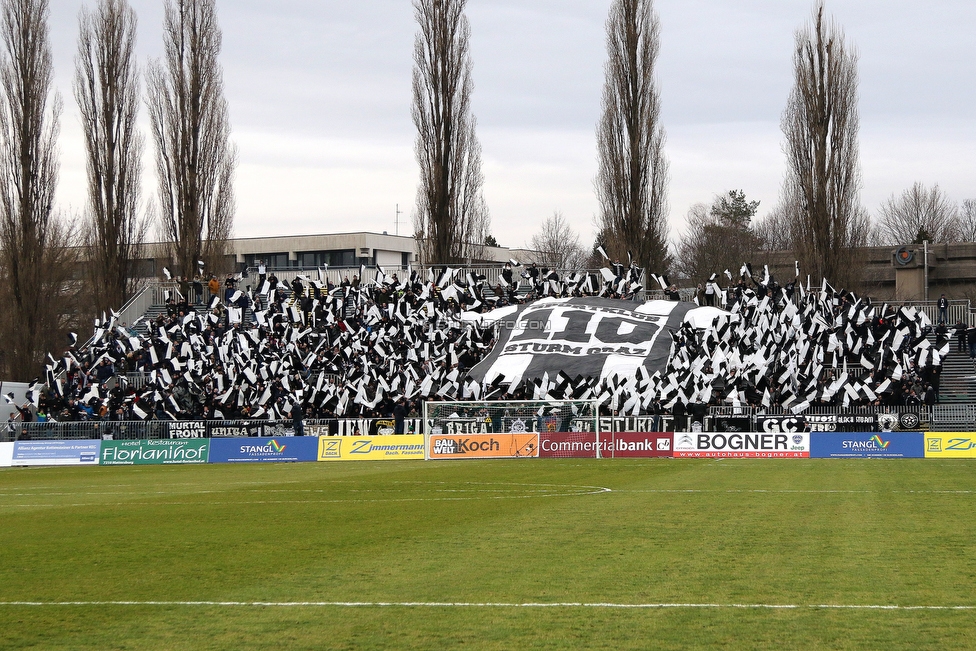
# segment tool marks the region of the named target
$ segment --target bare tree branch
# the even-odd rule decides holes
[[[94,13],[83,8],[79,18],[80,30],[74,84],[74,94],[80,110],[86,149],[89,197],[86,238],[89,255],[87,274],[95,313],[123,305],[131,292],[130,282],[139,247],[145,238],[147,222],[139,216],[141,185],[143,139],[136,126],[140,96],[140,89],[135,52],[136,16],[126,0],[101,0]]]
[[[917,182],[898,197],[892,196],[881,205],[876,237],[880,245],[903,245],[927,240],[931,242],[956,242],[962,238],[962,226],[957,205],[943,193],[937,184],[928,190],[923,184]]]
[[[61,99],[53,90],[53,69],[48,27],[49,4],[47,0],[1,0],[0,5],[0,36],[3,48],[0,58],[0,248],[2,252],[0,291],[3,301],[0,346],[9,376],[27,380],[38,372],[42,351],[55,347],[63,322],[64,281],[70,266],[70,230],[58,221],[54,209],[59,163],[57,144]]]
[[[534,252],[535,256],[531,261],[542,267],[564,270],[578,270],[586,267],[590,255],[580,243],[579,235],[575,232],[560,212],[556,211],[543,222],[539,232],[532,236],[529,248]]]
[[[660,25],[651,0],[614,0],[607,23],[607,43],[608,57],[602,103],[603,114],[597,129],[599,169],[595,185],[601,207],[600,230],[606,240],[603,244],[613,258],[621,259],[631,250],[636,263],[649,270],[665,274],[669,266],[667,185],[669,178],[669,167],[663,151],[665,134],[660,124],[660,96],[654,77],[654,69],[660,46]]]
[[[420,28],[416,38],[414,53],[412,118],[417,129],[416,154],[420,169],[415,225],[422,260],[429,264],[458,262],[478,257],[489,233],[490,217],[482,193],[481,147],[476,135],[476,120],[471,112],[472,66],[469,48],[470,28],[464,10],[467,0],[414,0],[415,17]]]
[[[221,47],[221,37],[214,0],[166,0],[164,30],[164,60],[151,63],[148,68],[148,105],[156,153],[159,182],[159,218],[173,246],[176,271],[183,278],[192,278],[198,273],[197,262],[203,259],[212,270],[222,265],[227,241],[231,235],[235,208],[233,182],[238,153],[229,140],[231,127],[223,91],[222,70],[218,60]]]
[[[828,278],[830,282],[850,286],[858,281],[857,260],[853,248],[865,244],[868,228],[868,216],[859,203],[861,180],[858,137],[859,129],[857,55],[845,45],[843,32],[834,24],[825,24],[823,4],[816,5],[812,23],[797,31],[794,61],[794,86],[782,119],[788,170],[781,204],[791,225],[792,246],[803,268],[816,278]]]

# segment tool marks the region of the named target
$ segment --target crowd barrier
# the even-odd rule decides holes
[[[895,431],[926,431],[930,423],[940,425],[939,429],[976,429],[976,406],[954,406],[953,410],[857,411],[805,414],[800,415],[757,413],[751,408],[715,408],[706,416],[603,416],[599,418],[599,432],[604,434],[628,432],[648,433],[698,428],[706,432],[800,432],[861,431],[866,432]],[[193,421],[94,421],[9,423],[0,432],[0,442],[21,439],[42,440],[78,440],[91,439],[136,440],[198,438],[275,437],[288,435],[295,430],[292,421],[247,420]],[[395,432],[395,421],[391,418],[349,418],[304,421],[304,433],[308,436],[328,436],[387,435]],[[407,418],[404,422],[404,434],[426,434],[423,418]],[[494,425],[496,434],[504,425],[500,421]],[[528,421],[529,428],[536,428],[536,421]]]
[[[815,459],[884,458],[976,459],[976,432],[801,432],[797,433],[755,432],[718,433],[710,432],[645,433],[641,432],[544,432],[532,433],[349,436],[197,438],[128,440],[89,439],[85,440],[29,440],[0,443],[0,466],[157,465],[178,464],[488,459],[573,458],[679,458]]]

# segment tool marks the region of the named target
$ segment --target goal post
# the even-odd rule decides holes
[[[527,400],[523,401],[429,401],[424,403],[423,412],[425,429],[428,435],[452,434],[566,433],[594,433],[599,441],[599,402],[595,400]],[[597,444],[597,456],[601,455]]]

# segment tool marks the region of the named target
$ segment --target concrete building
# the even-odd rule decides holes
[[[419,265],[417,241],[413,237],[392,235],[386,233],[356,232],[348,233],[305,235],[289,235],[253,238],[236,238],[229,241],[228,267],[237,270],[257,267],[262,261],[269,269],[282,270],[288,269],[301,270],[327,266],[333,269],[381,266],[387,268],[405,268],[408,264]],[[162,267],[170,265],[165,244],[155,243],[146,246],[139,269],[139,275],[143,277],[156,277],[162,274]],[[470,261],[475,264],[502,263],[512,258],[527,261],[532,260],[532,252],[522,249],[510,249],[506,247],[484,247],[484,258]]]

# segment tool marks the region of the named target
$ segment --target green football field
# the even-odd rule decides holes
[[[18,469],[0,469],[0,649],[674,649],[704,647],[740,649],[976,649],[976,466],[966,461],[900,460],[616,460],[390,462]]]

